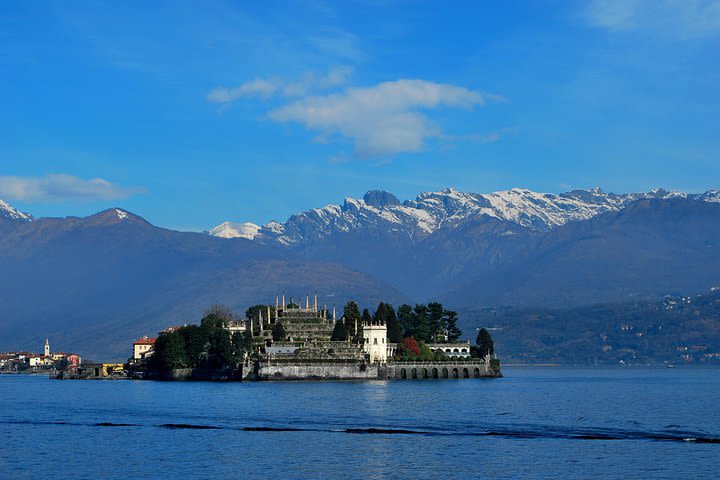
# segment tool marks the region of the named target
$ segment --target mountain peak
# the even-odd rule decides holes
[[[213,236],[224,238],[244,238],[252,240],[257,234],[261,227],[251,222],[237,223],[226,221],[210,230],[208,233]]]
[[[151,224],[141,217],[118,207],[108,209],[84,218],[83,221],[87,224],[95,226],[120,224],[126,222],[141,225],[151,226]]]
[[[19,211],[9,204],[1,199],[0,200],[0,220],[9,220],[15,222],[20,222],[22,223],[32,221],[33,219],[32,215],[25,213]]]
[[[418,242],[437,231],[455,228],[482,216],[515,223],[519,226],[539,231],[547,231],[571,222],[585,220],[607,212],[617,212],[636,200],[655,198],[661,200],[680,198],[709,202],[720,202],[720,194],[712,191],[690,195],[658,189],[649,192],[620,194],[606,193],[599,187],[562,193],[539,193],[528,189],[516,187],[509,190],[484,194],[463,192],[450,187],[440,191],[421,192],[415,199],[401,203],[392,193],[380,190],[370,190],[360,200],[348,196],[341,205],[331,205],[294,214],[285,222],[272,222],[266,225],[244,224],[246,228],[230,232],[234,224],[227,222],[211,230],[210,235],[241,237],[268,244],[301,245],[338,234],[342,235],[355,231],[382,231],[404,236]]]
[[[400,203],[399,199],[396,196],[389,192],[380,190],[371,190],[366,193],[363,197],[364,202],[368,205],[373,206],[380,208],[390,205],[399,205]]]

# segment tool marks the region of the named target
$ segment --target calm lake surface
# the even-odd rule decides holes
[[[577,369],[573,368],[504,368],[504,379],[377,381],[373,382],[317,383],[168,383],[145,381],[55,381],[40,376],[0,375],[0,479],[52,478],[94,479],[99,478],[436,478],[719,478],[720,466],[720,369],[680,368]]]

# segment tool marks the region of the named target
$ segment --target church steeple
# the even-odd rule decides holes
[[[46,356],[50,356],[50,349],[49,340],[50,339],[46,338],[44,348],[44,355]]]

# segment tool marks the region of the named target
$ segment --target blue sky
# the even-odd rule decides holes
[[[265,222],[375,189],[390,190],[402,199],[450,186],[467,191],[485,192],[520,187],[552,192],[598,185],[611,192],[639,191],[659,187],[693,192],[720,187],[720,0],[606,0],[570,2],[520,0],[491,2],[166,2],[1,2],[0,15],[0,197],[35,216],[85,215],[114,206],[128,209],[163,227],[204,231],[225,220]]]

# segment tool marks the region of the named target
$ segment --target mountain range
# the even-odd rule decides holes
[[[223,302],[238,312],[255,303],[273,301],[276,291],[298,296],[316,290],[325,303],[341,305],[351,297],[370,309],[382,299],[395,304],[439,300],[461,312],[461,326],[469,333],[482,321],[473,313],[479,308],[499,306],[564,308],[601,302],[623,302],[658,298],[668,293],[701,292],[720,283],[720,192],[712,190],[696,195],[658,189],[646,193],[613,194],[597,188],[549,195],[518,188],[489,194],[464,193],[453,189],[423,193],[403,203],[389,192],[370,191],[360,199],[346,198],[342,205],[330,205],[291,216],[287,221],[262,225],[226,222],[204,234],[172,231],[154,226],[135,214],[116,207],[85,218],[33,218],[0,201],[0,349],[29,348],[50,336],[66,350],[77,350],[100,358],[126,358],[131,339],[174,324],[196,322],[210,304]]]

